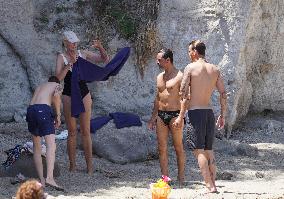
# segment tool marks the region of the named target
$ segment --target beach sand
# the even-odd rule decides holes
[[[244,128],[233,133],[232,140],[236,140],[257,147],[259,152],[257,157],[233,155],[221,150],[216,150],[216,159],[219,176],[226,172],[233,175],[232,180],[217,180],[216,183],[219,193],[215,194],[206,194],[206,190],[196,162],[191,152],[186,148],[186,182],[184,188],[178,188],[173,184],[169,199],[188,198],[234,198],[256,198],[260,199],[269,198],[277,199],[284,198],[284,147],[283,138],[279,142],[279,136],[284,137],[282,131],[275,132],[267,136],[267,131],[250,128]],[[47,198],[65,199],[74,198],[84,199],[85,198],[110,198],[117,199],[121,198],[136,199],[144,199],[151,198],[151,193],[149,188],[149,184],[154,182],[160,178],[159,160],[151,160],[123,165],[115,164],[95,155],[93,160],[95,172],[92,176],[86,175],[85,162],[83,151],[77,149],[77,164],[78,170],[72,174],[68,170],[68,161],[66,149],[67,140],[57,140],[56,160],[59,164],[61,173],[60,177],[56,178],[57,183],[65,188],[66,192],[58,192],[46,187],[45,192],[49,193]],[[3,151],[14,147],[17,144],[21,144],[31,140],[31,136],[27,131],[25,124],[13,123],[0,125],[0,139],[1,143],[0,156],[0,161],[4,162],[6,157]],[[0,199],[13,198],[19,185],[11,185],[9,176],[0,179]],[[176,157],[172,146],[169,149],[169,164],[170,176],[175,182],[177,174]],[[222,145],[223,141],[219,140],[217,144]]]

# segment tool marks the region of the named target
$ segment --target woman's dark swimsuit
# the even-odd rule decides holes
[[[158,110],[158,115],[162,120],[165,125],[169,125],[171,120],[172,119],[179,116],[180,110],[174,111],[166,111]]]
[[[66,95],[71,97],[71,82],[72,72],[69,70],[66,75],[64,79],[64,88],[62,94],[62,95]],[[82,98],[83,99],[89,92],[88,86],[87,85],[85,81],[81,80],[79,83],[80,90]]]

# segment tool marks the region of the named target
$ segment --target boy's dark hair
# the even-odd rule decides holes
[[[59,79],[55,76],[50,76],[48,80],[48,82],[55,82],[59,84],[60,84],[60,83]]]
[[[196,50],[198,53],[199,54],[203,56],[205,56],[205,53],[206,47],[203,41],[202,43],[200,40],[195,40],[191,41],[189,45],[192,45],[192,50]]]
[[[168,49],[164,50],[166,49],[162,49],[158,52],[163,53],[163,56],[161,56],[165,59],[170,58],[170,62],[173,63],[173,53],[171,49]]]

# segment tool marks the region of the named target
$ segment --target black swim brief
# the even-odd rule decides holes
[[[158,110],[158,115],[162,120],[165,125],[169,125],[171,120],[172,119],[178,117],[180,112],[179,110],[175,111],[166,111]]]
[[[196,109],[192,110],[188,110],[188,118],[189,122],[187,132],[186,141],[190,149],[195,150],[193,149],[197,149],[212,150],[212,147],[215,135],[215,118],[212,109]]]

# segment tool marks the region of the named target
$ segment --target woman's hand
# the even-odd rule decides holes
[[[98,49],[103,48],[103,47],[100,41],[98,40],[93,40],[92,48],[93,47]]]
[[[64,69],[68,70],[72,69],[73,65],[72,63],[68,63],[67,65],[64,65]]]
[[[61,124],[61,115],[57,115],[55,121],[54,120],[55,124],[56,125],[54,125],[57,130],[60,126]]]

